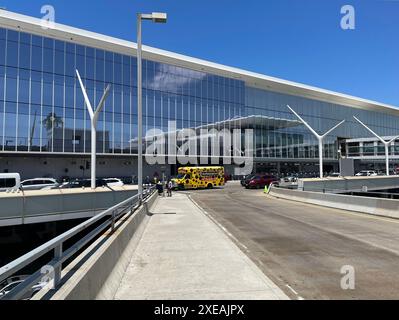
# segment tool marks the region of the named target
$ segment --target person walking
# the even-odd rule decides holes
[[[160,197],[163,193],[163,186],[160,180],[156,185],[156,188],[158,192],[158,194]]]
[[[168,197],[172,197],[172,194],[173,184],[171,180],[169,180],[167,186],[167,191]]]

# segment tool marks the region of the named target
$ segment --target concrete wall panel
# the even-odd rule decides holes
[[[397,218],[399,218],[399,200],[364,197],[325,193],[306,191],[292,190],[273,187],[270,192],[270,195],[280,198],[328,207],[376,215]]]

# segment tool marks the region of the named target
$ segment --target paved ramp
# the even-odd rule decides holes
[[[247,248],[246,252],[273,281],[289,295],[293,298],[300,296],[305,299],[398,299],[399,295],[399,220],[340,210],[273,198],[265,195],[259,190],[247,190],[238,185],[228,183],[224,189],[216,190],[192,191],[190,196],[233,235],[243,245]],[[353,266],[355,273],[355,290],[342,290],[341,282],[345,273],[341,273],[343,266]]]
[[[152,210],[153,215],[148,223],[147,227],[124,275],[114,298],[119,299],[209,299],[289,299],[286,295],[268,278],[261,271],[229,238],[216,224],[183,193],[175,193],[173,198],[159,198]]]

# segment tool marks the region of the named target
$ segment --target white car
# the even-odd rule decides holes
[[[333,172],[335,173],[331,173],[326,176],[332,178],[337,178],[341,177],[341,174],[339,173]]]
[[[7,294],[24,281],[28,276],[18,276],[16,277],[12,277],[6,280],[3,284],[4,285],[0,290],[0,298],[6,295]],[[21,300],[27,300],[31,298],[38,292],[46,286],[48,284],[45,282],[39,282],[31,287],[31,289],[26,292],[21,298]]]
[[[354,176],[377,176],[377,173],[373,170],[363,170],[359,172]]]
[[[21,186],[23,190],[47,190],[56,188],[60,185],[59,184],[55,179],[49,178],[34,178],[36,179],[31,179],[25,180],[21,182]]]
[[[119,187],[124,186],[124,184],[120,179],[116,178],[106,178],[108,179],[104,179],[105,184],[110,187]]]
[[[295,176],[286,176],[288,177],[281,178],[280,181],[284,183],[296,183],[298,180],[299,179]]]

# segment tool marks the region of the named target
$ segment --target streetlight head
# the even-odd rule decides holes
[[[167,14],[165,13],[153,12],[152,15],[152,21],[156,23],[166,23],[167,21]]]

